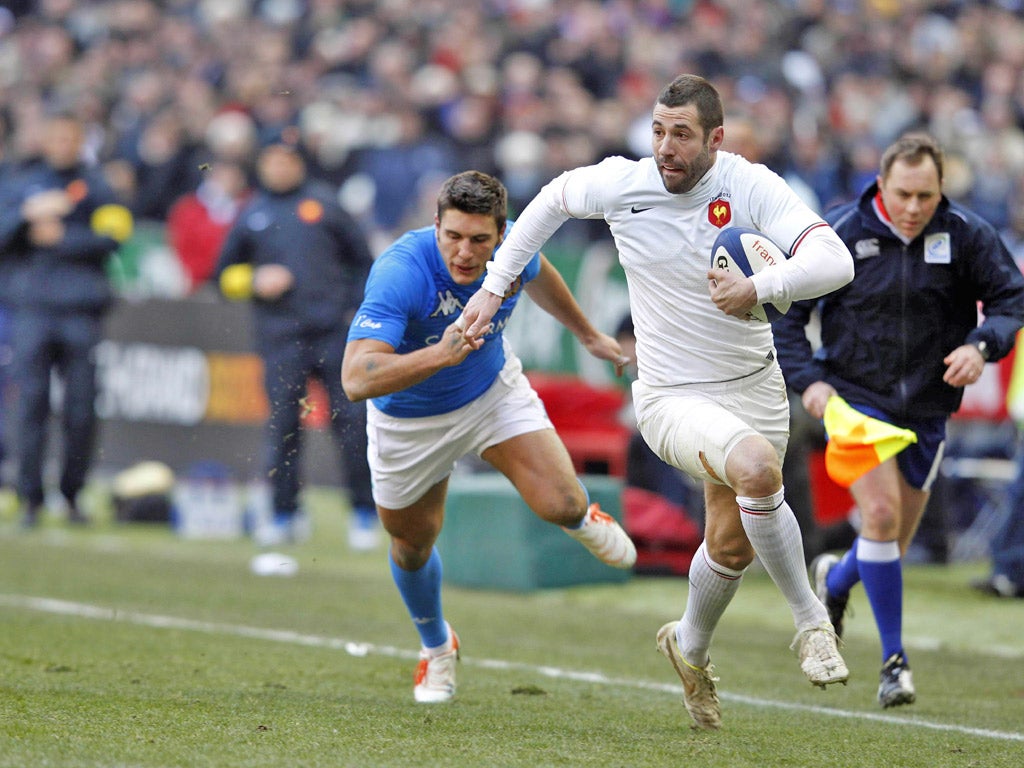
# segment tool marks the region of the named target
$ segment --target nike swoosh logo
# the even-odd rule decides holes
[[[646,211],[651,210],[651,207],[639,208],[638,209],[635,205],[631,207],[630,212],[634,214],[640,213]]]

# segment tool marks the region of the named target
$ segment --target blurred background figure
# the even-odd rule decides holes
[[[102,336],[102,320],[114,297],[105,271],[107,259],[132,232],[132,214],[118,202],[100,172],[80,161],[85,134],[80,120],[64,112],[48,119],[42,137],[41,156],[5,187],[6,196],[0,205],[0,251],[8,277],[13,310],[13,358],[20,399],[17,414],[18,448],[18,492],[24,509],[23,524],[35,526],[45,499],[44,469],[51,403],[51,376],[55,372],[63,386],[61,421],[64,444],[59,490],[67,504],[70,522],[86,522],[76,500],[90,468],[96,433],[96,368],[94,351]]]
[[[1017,467],[1016,476],[1008,487],[999,513],[1003,521],[996,528],[990,540],[991,572],[986,576],[971,583],[974,588],[992,596],[1008,598],[1024,598],[1024,356],[1019,334],[1007,396],[1007,412],[1016,423],[1017,433],[1016,461]],[[1024,271],[1024,196],[1019,189],[1008,203],[1009,222],[999,234],[1019,267]]]
[[[1024,598],[1024,429],[1024,356],[1018,344],[1008,399],[1008,410],[1017,423],[1018,433],[1018,442],[1016,458],[1017,468],[1016,476],[1009,486],[999,513],[1003,518],[991,537],[990,546],[992,565],[990,573],[985,577],[972,582],[972,587],[986,594],[1003,598]]]
[[[132,207],[135,218],[142,220],[165,221],[171,206],[178,198],[196,188],[200,178],[203,153],[202,148],[191,141],[178,110],[169,107],[160,111],[145,123],[137,140],[127,148],[128,152],[126,157],[134,172]]]
[[[375,547],[378,531],[366,454],[366,404],[349,402],[341,387],[341,365],[350,322],[361,301],[372,258],[363,229],[339,204],[331,189],[307,176],[306,164],[298,146],[298,131],[289,126],[263,146],[257,158],[258,189],[227,235],[216,270],[222,293],[231,299],[252,299],[256,348],[264,363],[264,383],[271,410],[266,429],[265,466],[273,497],[273,518],[258,524],[253,536],[259,546],[274,546],[308,538],[308,517],[299,508],[302,414],[310,408],[307,385],[312,376],[325,386],[331,407],[330,422],[354,512],[349,543],[355,550]]]
[[[1008,208],[1007,223],[1000,231],[1000,236],[1020,269],[1024,272],[1024,176],[1019,181],[1007,204]]]
[[[10,371],[13,352],[11,345],[11,312],[9,291],[10,271],[0,259],[0,487],[7,488],[9,480],[7,473],[8,444],[7,435],[7,418],[9,398]],[[5,185],[9,184],[17,168],[5,150],[9,134],[8,116],[5,111],[0,110],[0,201],[6,199]]]
[[[167,238],[189,282],[189,289],[192,293],[205,283],[213,273],[221,247],[228,232],[251,195],[251,191],[245,167],[236,161],[218,159],[204,166],[205,176],[196,191],[182,196],[170,208],[166,223]]]

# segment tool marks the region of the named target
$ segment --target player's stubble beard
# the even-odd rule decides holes
[[[682,194],[690,191],[708,171],[713,163],[708,144],[704,144],[700,153],[689,163],[685,167],[685,174],[671,182],[665,176],[659,169],[663,184],[668,192],[672,194]]]

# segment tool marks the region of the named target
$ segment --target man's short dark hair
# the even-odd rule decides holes
[[[507,191],[503,184],[493,176],[477,171],[465,171],[451,177],[445,181],[438,196],[437,207],[437,214],[439,221],[444,212],[450,209],[455,209],[465,213],[490,215],[494,218],[499,235],[504,231],[507,217]]]
[[[717,89],[707,80],[697,75],[684,74],[677,77],[662,90],[658,97],[657,103],[670,108],[685,106],[692,104],[696,106],[701,126],[706,139],[712,130],[723,125],[724,120],[723,105]]]
[[[880,175],[884,181],[887,177],[894,163],[898,160],[902,161],[911,166],[917,166],[926,158],[931,157],[936,167],[940,184],[943,180],[944,170],[944,153],[936,140],[928,134],[921,132],[906,133],[898,139],[885,150],[880,162]]]

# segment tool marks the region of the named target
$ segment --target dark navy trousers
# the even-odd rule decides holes
[[[342,477],[348,489],[352,507],[374,507],[367,460],[366,403],[354,403],[348,400],[341,386],[341,366],[347,334],[346,328],[323,331],[305,331],[285,338],[259,339],[256,346],[264,362],[264,381],[271,412],[266,427],[266,469],[273,496],[274,508],[277,513],[293,513],[297,510],[301,477],[300,460],[302,445],[301,421],[308,378],[317,378],[324,384],[330,402],[330,428],[338,449]]]
[[[102,313],[54,310],[44,311],[18,309],[15,313],[12,326],[14,376],[19,392],[16,425],[18,436],[18,491],[23,503],[35,507],[44,501],[43,471],[51,409],[51,375],[56,372],[63,384],[63,402],[61,416],[63,443],[60,491],[69,502],[73,504],[91,465],[96,436],[97,422],[95,407],[97,388],[94,350],[102,337]]]

